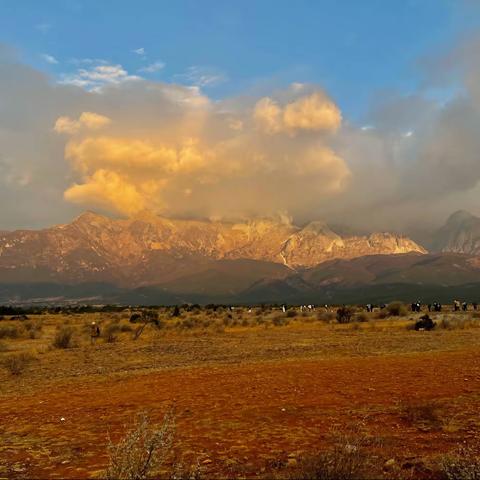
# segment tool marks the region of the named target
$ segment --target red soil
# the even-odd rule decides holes
[[[119,376],[94,380],[79,379],[21,397],[12,392],[0,399],[0,434],[4,441],[0,453],[0,462],[15,466],[11,471],[12,476],[71,478],[91,476],[106,466],[107,431],[116,440],[139,409],[147,409],[154,421],[160,421],[168,406],[174,403],[176,411],[177,437],[182,450],[196,456],[210,475],[223,475],[241,465],[246,475],[253,475],[274,460],[292,453],[300,455],[325,445],[332,428],[350,426],[362,420],[371,433],[384,438],[384,452],[397,458],[448,451],[460,440],[480,434],[479,424],[474,421],[480,406],[480,351],[464,351],[345,359],[302,360],[174,369],[134,376]],[[461,428],[423,430],[409,424],[403,419],[398,405],[433,400],[438,400]]]

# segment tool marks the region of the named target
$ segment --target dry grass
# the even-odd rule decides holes
[[[362,436],[342,433],[335,435],[333,445],[330,449],[318,452],[301,460],[298,464],[286,477],[290,480],[358,480],[372,478],[372,463],[369,458],[367,452],[366,447],[371,443],[369,438]]]
[[[440,469],[442,476],[445,480],[480,480],[480,454],[478,448],[475,448],[467,446],[462,446],[450,454],[443,456],[440,462]]]
[[[132,340],[133,330],[141,325],[128,322],[132,312],[67,315],[59,314],[31,315],[28,321],[2,321],[1,325],[17,327],[19,333],[3,338],[0,354],[2,365],[7,356],[34,349],[39,352],[37,359],[22,370],[20,380],[5,368],[0,369],[0,393],[4,402],[12,401],[10,420],[19,417],[25,437],[12,437],[12,426],[0,438],[8,446],[0,460],[0,476],[10,477],[1,470],[2,461],[8,463],[7,453],[28,446],[29,452],[40,451],[40,443],[63,460],[70,460],[73,467],[59,466],[66,476],[89,475],[106,468],[104,460],[105,445],[96,445],[98,421],[89,424],[89,412],[109,423],[112,432],[117,433],[126,416],[146,407],[159,419],[156,401],[172,401],[175,396],[185,397],[178,404],[178,439],[183,430],[183,443],[179,449],[203,453],[200,464],[209,479],[210,468],[218,473],[224,462],[234,458],[238,463],[238,476],[253,477],[253,468],[266,467],[265,478],[270,474],[268,454],[285,462],[289,452],[296,452],[298,464],[273,472],[305,478],[347,478],[365,460],[365,468],[382,469],[382,460],[368,468],[372,453],[370,446],[349,450],[356,441],[328,443],[325,436],[332,424],[344,424],[371,409],[376,434],[403,435],[404,443],[417,449],[419,437],[423,445],[433,441],[439,453],[450,450],[459,437],[476,428],[472,406],[477,400],[470,391],[474,385],[472,374],[464,382],[463,371],[472,371],[480,338],[476,320],[469,321],[470,313],[442,313],[436,317],[462,323],[464,327],[420,333],[407,331],[405,325],[417,319],[419,314],[378,320],[374,314],[357,310],[350,325],[335,322],[335,314],[320,308],[312,312],[292,307],[284,314],[280,308],[236,309],[181,309],[178,317],[172,317],[172,310],[158,309],[162,329],[150,323],[136,342]],[[39,438],[27,411],[18,414],[12,398],[40,398],[50,392],[68,392],[56,400],[61,407],[75,401],[77,387],[91,393],[79,400],[78,412],[87,412],[84,430],[66,429],[52,422]],[[425,385],[425,378],[435,379],[439,358],[444,358],[445,383],[460,383],[454,395],[436,386],[443,405],[428,403],[433,386]],[[143,392],[134,390],[143,377],[169,375],[181,372],[161,391],[162,382],[153,383]],[[76,349],[48,348],[65,328],[72,332],[69,345],[79,345]],[[339,361],[348,378],[336,383],[339,374],[317,373],[323,363],[335,366]],[[72,460],[64,456],[69,444],[86,449],[92,456]],[[415,403],[404,405],[400,412],[384,403],[385,392],[394,397],[396,406],[405,398],[416,398]],[[91,347],[89,327],[93,320],[100,325],[102,334],[95,347]],[[254,366],[239,391],[237,387],[239,367]],[[216,379],[208,388],[196,378],[204,368]],[[413,369],[401,367],[390,375],[392,358],[400,366],[406,359],[417,360]],[[356,385],[363,363],[379,365]],[[32,464],[47,476],[51,461],[46,457]],[[217,383],[235,392],[231,401],[214,389]],[[179,380],[191,370],[192,391],[186,384],[179,388]],[[114,390],[116,403],[103,403],[103,392]],[[177,478],[189,478],[199,472],[178,468]],[[347,407],[337,408],[341,399],[353,393],[355,397]],[[275,366],[281,366],[281,373],[268,379],[262,373],[274,371]],[[455,415],[455,429],[447,430],[448,419]],[[201,413],[195,411],[194,402],[204,402]],[[210,452],[214,465],[201,463]],[[30,334],[37,323],[40,327],[33,339]],[[102,390],[88,390],[96,383],[101,384]],[[34,405],[41,410],[48,409],[47,403]],[[456,352],[463,352],[467,363],[456,356]],[[265,457],[255,456],[262,448],[273,450],[260,452]],[[245,454],[235,448],[240,446],[251,453]],[[120,390],[124,383],[135,386]],[[318,383],[322,388],[307,390]],[[381,373],[387,363],[390,370]],[[301,368],[290,371],[297,363]],[[75,421],[81,424],[80,413]]]
[[[8,355],[3,359],[3,363],[4,367],[8,370],[11,375],[17,376],[23,373],[28,367],[36,358],[34,354],[30,352],[22,352],[18,353],[13,353]]]

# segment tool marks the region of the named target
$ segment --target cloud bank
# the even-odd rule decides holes
[[[146,208],[167,216],[234,219],[285,214],[299,223],[320,219],[357,228],[411,230],[420,225],[435,225],[457,208],[466,208],[478,213],[480,129],[480,65],[478,61],[479,41],[471,40],[461,53],[444,57],[426,69],[446,86],[452,81],[449,72],[455,70],[456,94],[440,102],[421,92],[407,96],[391,94],[378,97],[363,125],[352,125],[321,86],[296,83],[262,97],[240,97],[213,101],[200,88],[209,85],[206,74],[190,86],[150,81],[128,73],[121,65],[93,64],[57,81],[19,62],[7,47],[0,48],[0,91],[4,94],[0,114],[0,200],[4,206],[0,220],[0,230],[22,226],[36,227],[69,220],[71,216],[86,208],[122,215],[132,215]]]

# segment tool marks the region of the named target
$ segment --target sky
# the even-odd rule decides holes
[[[299,223],[320,219],[357,228],[412,231],[435,226],[456,209],[466,208],[480,214],[477,204],[480,164],[476,156],[480,106],[477,83],[479,72],[480,3],[475,0],[348,0],[174,1],[0,0],[0,176],[1,229],[36,228],[67,221],[86,208],[113,215],[133,215],[145,208],[169,216],[234,220],[254,216],[275,216]]]

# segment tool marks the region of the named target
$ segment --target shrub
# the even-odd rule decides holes
[[[19,337],[21,332],[19,327],[15,325],[4,325],[0,326],[0,339],[5,338],[7,338],[14,339]]]
[[[117,335],[120,330],[120,326],[115,323],[111,323],[106,326],[104,330],[103,335],[104,338],[107,343],[114,343],[117,339]]]
[[[369,316],[364,312],[360,312],[355,315],[354,320],[357,322],[368,322],[369,320]]]
[[[24,327],[28,334],[31,339],[34,339],[39,337],[42,330],[43,324],[41,320],[35,321],[30,321],[30,320],[24,323]]]
[[[288,478],[292,480],[356,480],[364,478],[371,478],[371,471],[369,471],[369,466],[368,459],[365,452],[365,439],[354,437],[351,438],[343,435],[338,438],[332,449],[328,450],[306,458],[300,461],[298,465]]]
[[[17,353],[11,354],[5,357],[3,363],[6,369],[13,375],[20,375],[28,366],[34,359],[34,355],[29,352],[21,352]]]
[[[195,320],[194,320],[191,318],[185,318],[187,319],[183,319],[180,323],[180,327],[183,329],[191,329],[195,327]]]
[[[407,404],[402,407],[401,416],[406,422],[414,426],[424,429],[440,429],[443,425],[442,410],[439,405],[434,402],[423,402],[425,403],[413,404]]]
[[[462,446],[452,454],[446,455],[440,461],[441,471],[445,480],[480,480],[480,457],[479,452],[470,447]]]
[[[397,302],[391,302],[391,303],[387,305],[386,309],[387,313],[391,316],[406,316],[407,314],[407,310],[403,303],[401,302],[395,301]]]
[[[162,424],[158,427],[151,427],[149,417],[143,412],[136,416],[132,427],[120,441],[116,444],[109,442],[108,452],[109,456],[109,465],[103,477],[109,480],[138,480],[148,478],[164,463],[171,451],[174,431],[174,419],[173,414],[170,410],[163,419]]]
[[[343,306],[345,307],[341,307],[337,310],[336,317],[338,323],[349,323],[351,320],[352,316],[354,312],[353,308]]]
[[[328,322],[333,321],[336,317],[336,315],[332,312],[320,312],[318,313],[317,314],[317,320],[320,321]]]
[[[53,343],[53,347],[60,349],[67,349],[73,347],[73,337],[74,331],[72,327],[68,326],[62,326],[57,332],[54,338]]]
[[[272,321],[273,325],[278,326],[284,326],[288,324],[289,322],[284,315],[280,314],[282,315],[277,315],[272,318]]]
[[[129,321],[132,323],[136,323],[140,321],[141,321],[142,317],[143,316],[139,313],[135,313],[131,315]]]
[[[133,330],[132,326],[127,323],[122,322],[119,327],[121,332],[131,332]]]

